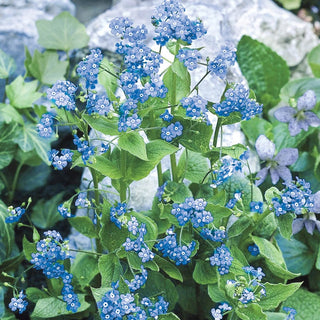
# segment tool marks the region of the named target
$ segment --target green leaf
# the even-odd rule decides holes
[[[255,92],[258,101],[263,103],[265,107],[275,106],[279,100],[280,89],[288,82],[290,75],[289,69],[285,61],[278,54],[262,43],[245,35],[239,41],[237,49],[237,60],[243,74],[248,81],[250,88]]]
[[[191,151],[184,150],[179,160],[178,169],[178,176],[189,180],[195,183],[201,183],[204,178],[209,170],[209,165],[208,160],[200,154],[195,152]]]
[[[101,301],[104,296],[108,291],[112,290],[112,288],[110,287],[107,288],[105,287],[98,288],[90,287],[91,290],[94,298],[96,302],[96,303],[100,301]]]
[[[0,79],[6,79],[8,78],[13,74],[16,69],[16,65],[14,59],[8,55],[3,51],[0,48]]]
[[[214,218],[214,223],[217,225],[219,225],[220,221],[224,218],[228,217],[233,214],[233,211],[230,209],[220,205],[216,205],[209,203],[208,203],[205,210],[210,211]]]
[[[247,320],[267,320],[267,317],[265,313],[263,313],[262,309],[259,305],[255,303],[250,303],[252,304],[249,304],[244,307],[235,309],[236,313],[240,318],[240,319]]]
[[[0,199],[0,240],[3,245],[0,246],[0,263],[11,255],[13,249],[14,239],[14,231],[13,226],[12,224],[8,224],[5,222],[5,218],[9,216],[9,212],[7,207]]]
[[[182,282],[183,282],[183,277],[180,271],[174,264],[167,260],[157,255],[155,255],[154,261],[156,262],[160,269],[166,273],[170,278],[178,280]]]
[[[118,179],[122,177],[120,170],[117,163],[113,162],[108,159],[107,159],[105,155],[99,155],[101,156],[97,156],[93,159],[92,163],[87,162],[87,166],[93,168],[102,174],[102,175],[110,177],[112,179]],[[82,159],[81,162],[82,164]]]
[[[301,5],[301,0],[277,0],[278,2],[282,4],[284,8],[288,10],[292,10],[299,9]]]
[[[296,320],[319,320],[319,314],[320,296],[314,293],[312,293],[302,288],[300,288],[290,297],[283,303],[283,307],[284,306],[290,307],[296,309],[297,313],[295,317]]]
[[[268,204],[272,204],[272,199],[278,196],[280,196],[281,193],[280,192],[276,187],[272,187],[268,189],[267,189],[265,193],[265,198],[268,203]]]
[[[86,216],[79,216],[77,217],[69,218],[68,220],[72,227],[73,227],[82,234],[90,238],[96,238],[97,236],[97,232],[95,226],[90,218]]]
[[[159,315],[158,318],[160,320],[180,320],[180,318],[176,315],[174,313],[170,312],[171,313],[163,314]]]
[[[307,58],[308,58],[308,62],[311,68],[313,75],[318,78],[320,77],[320,45],[318,45],[310,51]]]
[[[253,225],[253,223],[252,219],[246,216],[242,216],[233,223],[230,227],[228,231],[228,237],[230,238],[235,237],[245,232],[246,229]]]
[[[212,301],[218,303],[223,301],[227,301],[227,298],[224,292],[225,291],[220,290],[218,286],[218,284],[209,284],[208,287],[208,294]]]
[[[190,90],[190,83],[191,85],[190,75],[186,67],[176,58],[173,63],[166,72],[163,77],[163,82],[166,87],[170,89],[167,95],[167,97],[172,105],[178,104],[181,99],[189,94]]]
[[[89,303],[85,301],[85,294],[77,294],[81,305],[80,306],[76,313],[74,313],[71,311],[67,311],[66,307],[67,303],[62,300],[62,295],[56,298],[54,297],[46,298],[38,300],[31,316],[32,319],[47,319],[54,318],[58,316],[64,316],[76,314],[82,312],[86,310],[90,307]]]
[[[68,61],[60,61],[58,53],[53,51],[46,51],[43,53],[41,53],[35,49],[31,64],[29,64],[28,69],[32,76],[37,79],[43,84],[49,85],[53,84],[59,80],[65,80],[64,76],[66,72],[68,64]]]
[[[36,25],[38,32],[39,36],[38,43],[43,47],[47,49],[60,50],[67,51],[74,49],[79,49],[87,46],[89,41],[89,36],[87,35],[85,26],[82,24],[74,17],[68,12],[62,12],[51,21],[45,20],[40,20],[36,21]]]
[[[165,191],[169,198],[173,201],[177,203],[183,203],[187,197],[192,197],[192,194],[189,188],[183,183],[179,183],[172,181],[168,181],[166,187],[165,186]]]
[[[270,320],[286,320],[287,316],[287,314],[283,313],[269,312],[265,312],[267,316],[267,319]]]
[[[35,287],[28,287],[26,290],[26,294],[28,298],[27,299],[32,302],[35,303],[40,299],[47,298],[48,296],[49,295],[40,289]]]
[[[0,169],[1,169],[9,165],[13,158],[15,150],[16,150],[16,146],[13,142],[14,138],[16,135],[17,126],[15,123],[7,125],[3,123],[0,123]]]
[[[38,100],[42,95],[42,93],[36,91],[38,83],[37,80],[29,82],[25,82],[23,76],[18,76],[15,80],[8,85],[6,85],[6,93],[11,105],[17,108],[21,109],[26,108],[30,108],[34,101]]]
[[[23,119],[21,115],[16,111],[16,109],[9,104],[6,104],[0,103],[0,123],[3,122],[4,122],[7,124],[13,121],[18,123],[23,124]]]
[[[282,236],[287,239],[290,239],[292,234],[292,223],[295,217],[295,215],[291,213],[287,213],[287,214],[277,217],[278,227],[279,225],[279,230]]]
[[[143,138],[142,138],[138,132],[132,131],[133,132],[124,133],[119,137],[118,144],[120,148],[127,151],[140,159],[147,161],[149,160],[147,156],[146,147],[146,145]]]
[[[291,279],[296,277],[300,274],[296,274],[291,272],[287,270],[285,262],[281,252],[269,241],[263,238],[252,236],[252,238],[255,244],[259,247],[260,255],[264,257],[266,259],[266,263],[269,268],[276,276],[281,278],[284,279]]]
[[[282,252],[285,261],[289,271],[296,273],[301,273],[301,275],[305,275],[309,274],[313,267],[316,258],[314,252],[303,243],[293,238],[288,240],[278,235],[277,234],[276,239],[278,244]]]
[[[25,258],[23,252],[19,252],[21,253],[15,256],[11,257],[10,257],[2,261],[0,264],[0,270],[5,271],[5,272],[17,269],[17,268],[22,262]],[[13,254],[11,252],[11,254],[10,256]]]
[[[48,159],[48,153],[51,149],[50,140],[40,137],[36,130],[36,126],[30,123],[25,123],[25,125],[19,129],[17,136],[12,140],[18,144],[22,151],[26,152],[30,151],[34,149],[38,155],[46,164],[50,165],[50,161]]]
[[[4,289],[1,285],[0,290],[0,317],[2,320],[5,313],[4,295]]]
[[[117,122],[113,119],[108,119],[107,117],[99,115],[100,114],[95,114],[89,115],[85,114],[81,116],[92,128],[104,134],[109,135],[119,135],[118,126]]]
[[[268,137],[270,137],[270,136],[272,132],[272,124],[264,119],[262,118],[255,117],[247,121],[242,121],[241,124],[241,128],[250,142],[254,144],[257,139],[260,135],[264,135]]]
[[[98,79],[98,82],[103,85],[106,90],[108,98],[114,101],[117,99],[115,95],[116,90],[118,86],[117,82],[117,78],[113,75],[115,72],[114,64],[111,62],[105,57],[104,57],[100,64]]]
[[[177,147],[163,140],[155,139],[157,140],[150,141],[146,146],[147,154],[147,158],[151,161],[156,161],[158,162],[163,159],[164,156],[169,155],[178,151]]]
[[[247,149],[248,148],[241,144],[237,144],[232,146],[212,148],[210,151],[203,154],[206,158],[207,157],[213,162],[217,161],[220,157],[220,153],[221,151],[221,155],[228,155],[232,157],[232,158],[239,159],[240,155],[242,155]]]
[[[302,283],[302,282],[298,283],[284,284],[278,283],[280,284],[271,284],[267,282],[265,283],[264,283],[267,295],[260,300],[259,304],[263,309],[264,310],[270,310],[278,307],[278,305],[289,297],[295,292],[298,290]]]
[[[96,256],[89,254],[80,252],[79,254],[78,252],[74,261],[71,266],[71,272],[78,282],[82,288],[89,286],[90,281],[99,273],[98,266],[98,260]]]
[[[314,164],[314,159],[310,154],[310,153],[305,151],[301,153],[300,154],[298,160],[291,166],[291,170],[297,172],[303,172],[312,169]]]
[[[217,282],[216,268],[212,267],[208,261],[198,260],[197,259],[196,263],[192,276],[196,283],[204,285],[211,284],[213,284]]]
[[[102,278],[101,282],[103,286],[111,286],[112,283],[118,281],[123,271],[120,262],[119,258],[113,253],[109,253],[105,255],[104,255],[99,258],[98,268]]]
[[[63,220],[63,217],[58,213],[57,209],[58,205],[63,201],[64,191],[59,193],[49,200],[45,199],[40,199],[35,205],[32,209],[31,218],[32,223],[37,227],[43,229],[47,229],[53,227],[58,221]]]
[[[36,247],[36,243],[29,242],[24,234],[23,241],[23,251],[26,258],[26,259],[30,261],[32,257],[31,255],[32,253],[36,253],[37,251]]]

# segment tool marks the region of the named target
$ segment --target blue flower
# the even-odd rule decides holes
[[[181,122],[175,122],[174,124],[172,123],[167,127],[162,128],[161,133],[161,138],[166,141],[169,142],[170,142],[175,138],[182,135],[183,130],[183,126],[179,123]]]
[[[211,266],[218,266],[218,272],[222,275],[229,273],[229,269],[232,264],[233,258],[231,255],[230,251],[223,243],[222,245],[214,250],[214,255],[209,258]]]
[[[68,111],[76,109],[75,108],[75,92],[77,91],[77,87],[72,83],[69,81],[57,81],[53,86],[53,87],[48,89],[47,92],[47,98],[55,103],[58,108],[63,108]]]
[[[284,306],[283,308],[283,312],[284,311],[288,314],[286,320],[295,320],[295,316],[297,313],[296,309]]]
[[[9,207],[8,210],[10,213],[10,214],[5,220],[6,223],[11,223],[18,222],[23,215],[24,215],[25,211],[25,209],[20,207],[12,208],[14,207]]]
[[[16,297],[11,298],[11,301],[8,306],[9,306],[10,310],[14,312],[18,310],[19,312],[19,314],[21,314],[25,311],[28,304],[29,303],[25,300],[26,296],[23,292],[24,291],[20,291],[20,292],[17,299]]]
[[[259,247],[255,244],[251,245],[249,245],[248,248],[249,253],[253,256],[256,256],[260,254]]]
[[[250,210],[251,212],[255,212],[261,214],[263,213],[263,202],[259,201],[253,201],[251,202],[250,203]]]

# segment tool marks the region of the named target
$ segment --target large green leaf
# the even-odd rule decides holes
[[[217,282],[216,269],[210,265],[209,261],[197,260],[196,263],[194,270],[192,275],[194,280],[199,284],[205,285],[209,284],[213,284]]]
[[[132,131],[133,132],[124,133],[119,137],[118,144],[120,148],[127,151],[138,158],[143,160],[148,161],[148,159],[146,149],[146,144],[143,139],[138,132]]]
[[[34,149],[42,160],[49,165],[50,165],[48,158],[48,153],[51,149],[50,144],[50,139],[46,139],[39,136],[34,125],[26,122],[24,126],[19,128],[20,130],[17,135],[12,141],[16,142],[23,151],[26,152],[30,151]]]
[[[14,241],[14,232],[12,224],[9,224],[5,222],[6,217],[10,216],[9,215],[8,209],[6,205],[0,200],[0,243],[3,243],[0,247],[0,263],[4,260],[9,257],[13,249]]]
[[[285,9],[286,8],[288,10],[292,10],[299,9],[301,5],[301,1],[303,0],[277,0],[277,2],[281,3]]]
[[[171,313],[163,314],[158,316],[158,320],[179,320],[180,318],[176,315],[174,313],[170,312]]]
[[[14,139],[16,135],[17,126],[15,123],[7,125],[3,123],[0,123],[0,169],[1,169],[9,165],[13,158],[15,150],[16,150],[16,146],[13,142]]]
[[[119,133],[118,129],[118,125],[116,121],[107,118],[107,117],[96,114],[89,115],[85,114],[81,116],[92,128],[104,134],[109,135],[118,135]]]
[[[241,124],[241,128],[244,132],[249,141],[253,144],[254,144],[257,139],[260,135],[264,135],[270,138],[270,134],[272,133],[272,124],[264,119],[262,118],[255,117],[247,121],[242,121]]]
[[[63,220],[63,217],[58,213],[57,209],[58,205],[62,202],[64,193],[64,191],[59,193],[49,200],[45,199],[41,199],[36,203],[32,209],[31,220],[34,225],[39,228],[46,229],[53,227],[58,221]]]
[[[60,316],[64,316],[76,314],[66,309],[66,302],[62,301],[62,296],[56,297],[58,298],[53,297],[41,299],[38,300],[35,307],[33,312],[31,315],[31,319],[47,319],[54,318]],[[77,294],[81,305],[79,309],[78,309],[76,313],[82,312],[86,310],[90,307],[89,303],[85,301],[85,294]]]
[[[99,155],[101,156],[96,156],[90,164],[88,161],[87,166],[88,166],[96,170],[102,174],[102,175],[107,176],[113,179],[118,179],[122,177],[121,172],[119,167],[117,163],[111,161],[104,156],[106,155]],[[79,160],[81,160],[80,164],[83,166],[83,163],[81,159]]]
[[[308,62],[310,66],[315,77],[319,78],[320,76],[320,45],[318,45],[309,52],[308,57]]]
[[[286,62],[278,54],[262,43],[248,36],[244,35],[238,43],[237,52],[237,59],[242,72],[248,81],[250,88],[255,92],[258,101],[263,103],[268,108],[277,104],[279,97],[280,89],[289,81],[290,72]]]
[[[103,85],[106,90],[108,97],[112,100],[116,100],[116,98],[115,93],[118,86],[117,81],[117,79],[115,75],[115,71],[114,64],[111,62],[105,57],[104,57],[100,64],[100,66],[98,78],[98,82]]]
[[[89,285],[90,281],[97,275],[99,271],[98,268],[98,260],[96,256],[89,254],[79,252],[81,253],[77,253],[76,257],[71,267],[71,272],[81,286],[83,288]]]
[[[73,227],[82,234],[90,238],[96,238],[97,236],[97,232],[95,226],[90,218],[86,216],[79,216],[77,217],[69,218],[69,222],[71,225]]]
[[[84,25],[80,23],[77,19],[67,12],[63,12],[50,21],[46,20],[39,20],[35,23],[38,30],[39,36],[38,43],[43,47],[47,49],[62,50],[68,52],[69,50],[82,48],[88,45],[89,37],[86,32],[86,29]]]
[[[245,320],[267,320],[267,317],[265,313],[263,313],[262,309],[259,305],[255,303],[250,303],[252,304],[249,304],[244,307],[235,309],[236,313],[239,317],[240,319]]]
[[[60,61],[58,53],[53,51],[46,51],[43,53],[38,52],[40,51],[35,50],[31,64],[27,67],[32,76],[40,81],[41,83],[49,85],[53,84],[59,80],[65,80],[64,76],[67,70],[68,62],[66,61]]]
[[[18,113],[16,109],[9,104],[6,104],[0,103],[0,123],[3,122],[7,123],[7,124],[13,121],[18,123],[23,124],[23,120],[22,116]]]
[[[6,79],[13,74],[16,68],[16,65],[14,59],[8,55],[0,49],[0,79]]]
[[[160,268],[163,271],[170,277],[173,279],[179,280],[179,281],[183,282],[183,277],[180,271],[174,264],[167,260],[157,255],[156,255],[154,259],[154,260]]]
[[[119,258],[113,253],[107,253],[109,254],[104,255],[99,258],[98,268],[101,275],[101,282],[103,286],[111,286],[112,283],[118,281],[123,271],[122,268]]]
[[[6,86],[6,93],[11,105],[17,108],[28,108],[32,107],[33,102],[34,102],[42,96],[42,93],[36,91],[37,89],[38,82],[37,80],[29,82],[25,82],[23,76],[19,76],[12,82]]]

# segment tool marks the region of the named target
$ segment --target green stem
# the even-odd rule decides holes
[[[6,92],[6,90],[4,90],[3,103],[5,103],[7,97]],[[6,78],[5,81],[5,88],[8,84],[8,78]]]
[[[219,116],[218,118],[214,134],[213,142],[213,146],[216,147],[217,147],[217,142],[220,128],[222,125],[222,120]]]
[[[178,182],[177,167],[176,161],[176,157],[175,153],[171,154],[170,157],[171,168],[172,176],[172,181],[177,182]]]
[[[66,53],[67,59],[66,59],[68,63],[66,71],[66,79],[69,80],[70,66],[70,60],[69,53],[67,50]]]
[[[27,118],[28,119],[32,122],[34,123],[38,123],[38,121],[31,115],[29,111],[26,110],[23,112],[24,114]]]
[[[78,252],[85,253],[89,254],[94,255],[102,256],[104,254],[100,253],[99,253],[91,251],[84,250],[74,249],[68,249],[68,251]]]
[[[157,171],[158,181],[158,185],[160,188],[163,184],[163,180],[162,169],[161,161],[160,161],[157,166]]]
[[[1,170],[0,172],[0,176],[5,185],[8,190],[9,190],[9,186],[8,181],[5,175]]]
[[[24,164],[25,163],[21,162],[18,165],[18,166],[15,173],[11,187],[11,189],[9,193],[9,203],[11,203],[14,197],[15,191],[19,176],[21,169]]]
[[[125,202],[126,200],[126,195],[127,187],[125,182],[126,172],[127,153],[128,152],[122,149],[120,152],[120,169],[122,177],[120,180],[120,202]]]
[[[195,90],[196,90],[201,83],[207,76],[210,72],[208,70],[206,73],[198,82],[192,89],[189,94],[189,95]]]

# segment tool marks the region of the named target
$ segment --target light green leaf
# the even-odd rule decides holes
[[[276,284],[271,284],[267,282],[265,283],[264,283],[267,295],[260,300],[259,304],[263,310],[271,310],[278,307],[278,305],[289,297],[295,292],[298,290],[302,283],[302,282],[298,283],[284,284],[280,283]]]
[[[29,123],[25,123],[25,125],[19,129],[18,135],[12,140],[17,143],[24,152],[30,151],[34,149],[42,160],[47,164],[50,165],[48,158],[48,153],[51,149],[50,144],[51,140],[40,137],[36,130],[36,128],[33,124]]]
[[[9,104],[6,104],[0,103],[0,123],[3,122],[4,122],[7,124],[13,121],[18,123],[23,124],[23,119],[21,115],[16,111],[16,109]]]
[[[237,315],[243,320],[267,320],[267,317],[265,313],[263,313],[262,309],[259,305],[255,303],[251,303],[242,308],[236,308],[235,310]]]
[[[286,320],[287,316],[285,313],[268,312],[267,312],[266,311],[267,319],[270,320]]]
[[[163,314],[159,315],[158,318],[160,320],[179,320],[180,318],[176,315],[174,313],[170,312],[171,313]]]
[[[0,200],[0,241],[3,245],[0,246],[0,263],[11,255],[13,249],[14,241],[14,232],[13,225],[11,224],[6,223],[5,220],[9,215],[8,209],[6,205]]]
[[[288,213],[284,215],[279,215],[281,216],[277,217],[278,227],[279,225],[279,230],[282,236],[287,239],[290,239],[292,235],[292,223],[295,217],[296,216],[292,213]]]
[[[66,72],[68,64],[68,61],[60,61],[58,53],[53,51],[46,51],[43,53],[38,52],[40,51],[35,50],[31,64],[27,67],[32,76],[37,79],[43,84],[49,85],[53,84],[59,80],[65,80],[64,76]]]
[[[89,115],[85,114],[81,116],[92,128],[104,134],[109,135],[113,135],[115,136],[119,134],[117,121],[116,123],[115,119],[108,119],[107,117],[99,115],[100,114],[95,114]]]
[[[16,65],[14,59],[8,55],[3,51],[0,48],[0,79],[6,79],[13,74],[16,68]]]
[[[36,243],[30,242],[27,239],[25,235],[24,234],[23,241],[23,252],[25,256],[26,259],[30,261],[32,257],[32,253],[36,253],[37,251],[36,247]]]
[[[44,298],[48,298],[48,294],[40,289],[35,287],[28,287],[26,290],[26,294],[28,298],[27,299],[32,302],[35,303],[40,299]]]
[[[40,199],[35,205],[32,209],[31,218],[32,223],[37,227],[43,229],[47,229],[53,227],[58,221],[63,220],[63,217],[58,213],[57,209],[58,205],[62,202],[64,191],[59,193],[49,200],[45,199]]]
[[[99,271],[98,268],[98,260],[96,256],[89,254],[83,253],[79,253],[78,252],[74,261],[71,266],[71,272],[73,275],[77,280],[82,288],[89,286],[90,281],[97,275]]]
[[[292,10],[299,9],[301,5],[301,0],[277,0],[278,2],[282,4],[284,8],[288,10]]]
[[[16,131],[18,127],[15,123],[7,125],[3,123],[0,123],[0,169],[1,169],[9,165],[13,158],[14,154],[15,151],[17,147],[13,142],[14,139],[16,135]]]
[[[213,162],[217,161],[220,157],[220,152],[221,154],[222,155],[228,155],[232,157],[232,158],[239,159],[240,155],[242,155],[247,149],[248,148],[241,144],[235,144],[237,145],[230,146],[213,148],[208,152],[204,153],[203,155],[211,160],[211,162]],[[255,119],[257,118],[252,118]]]
[[[164,156],[169,155],[179,150],[178,149],[177,147],[163,140],[162,140],[157,139],[150,142],[146,145],[147,155],[148,159],[151,161],[156,161],[158,162],[163,159]]]
[[[248,81],[250,88],[255,92],[258,101],[264,104],[267,109],[277,104],[279,97],[280,89],[288,82],[290,75],[289,69],[285,61],[278,54],[262,43],[248,36],[244,35],[238,43],[237,52],[237,60],[243,74]]]
[[[192,194],[189,188],[183,183],[179,183],[172,181],[168,181],[165,188],[166,193],[171,200],[177,203],[183,203],[187,197],[192,197]]]
[[[318,45],[309,52],[308,57],[308,62],[310,66],[314,76],[318,78],[320,77],[320,45]]]
[[[254,144],[257,139],[260,135],[264,135],[268,137],[270,137],[270,136],[272,132],[272,124],[264,119],[262,118],[255,117],[247,121],[242,121],[241,124],[241,128],[250,142]]]
[[[101,282],[103,286],[111,286],[112,283],[118,281],[123,271],[122,268],[119,258],[113,253],[107,253],[109,254],[104,255],[99,258],[98,266],[100,274],[102,279]]]
[[[98,82],[103,85],[106,90],[108,98],[112,100],[116,100],[116,98],[115,93],[118,86],[117,82],[117,78],[112,74],[115,74],[115,68],[113,63],[109,61],[106,57],[104,57],[100,64],[98,79]]]
[[[208,294],[212,301],[216,303],[222,302],[223,301],[227,301],[227,298],[224,292],[219,289],[218,284],[209,284],[208,287]]]
[[[68,12],[62,12],[51,21],[45,20],[37,20],[36,25],[39,36],[38,43],[43,47],[47,49],[60,50],[67,51],[74,49],[79,49],[88,46],[89,37],[86,32],[86,27],[82,24],[74,17]]]
[[[143,138],[142,138],[138,132],[132,131],[133,132],[124,133],[119,137],[118,144],[120,148],[127,151],[140,159],[147,161],[149,160],[147,156],[146,147],[146,145]]]
[[[157,255],[156,255],[154,259],[154,260],[163,272],[164,271],[170,278],[178,280],[182,282],[183,282],[183,277],[180,271],[174,264],[167,260]]]
[[[64,316],[76,314],[71,311],[67,311],[66,306],[68,305],[62,300],[62,296],[57,297],[59,298],[51,297],[38,300],[31,316],[32,319],[47,319],[54,318],[58,316]],[[90,307],[89,303],[85,301],[85,294],[77,294],[81,305],[79,309],[78,309],[76,313],[82,312],[86,310]]]
[[[121,173],[117,163],[111,161],[104,156],[106,155],[102,155],[100,156],[96,156],[90,164],[88,161],[87,166],[88,166],[95,169],[103,175],[106,176],[110,177],[112,179],[117,179],[122,177]],[[83,164],[82,161],[81,159],[81,163]]]
[[[13,82],[6,86],[6,93],[11,105],[17,108],[23,109],[24,108],[28,108],[32,107],[32,104],[42,96],[42,93],[36,91],[38,83],[37,80],[29,82],[25,82],[22,76],[18,76]]]
[[[96,238],[97,236],[97,232],[95,226],[90,218],[86,216],[76,216],[78,217],[69,218],[68,220],[72,227],[73,227],[82,234],[90,238]]]

